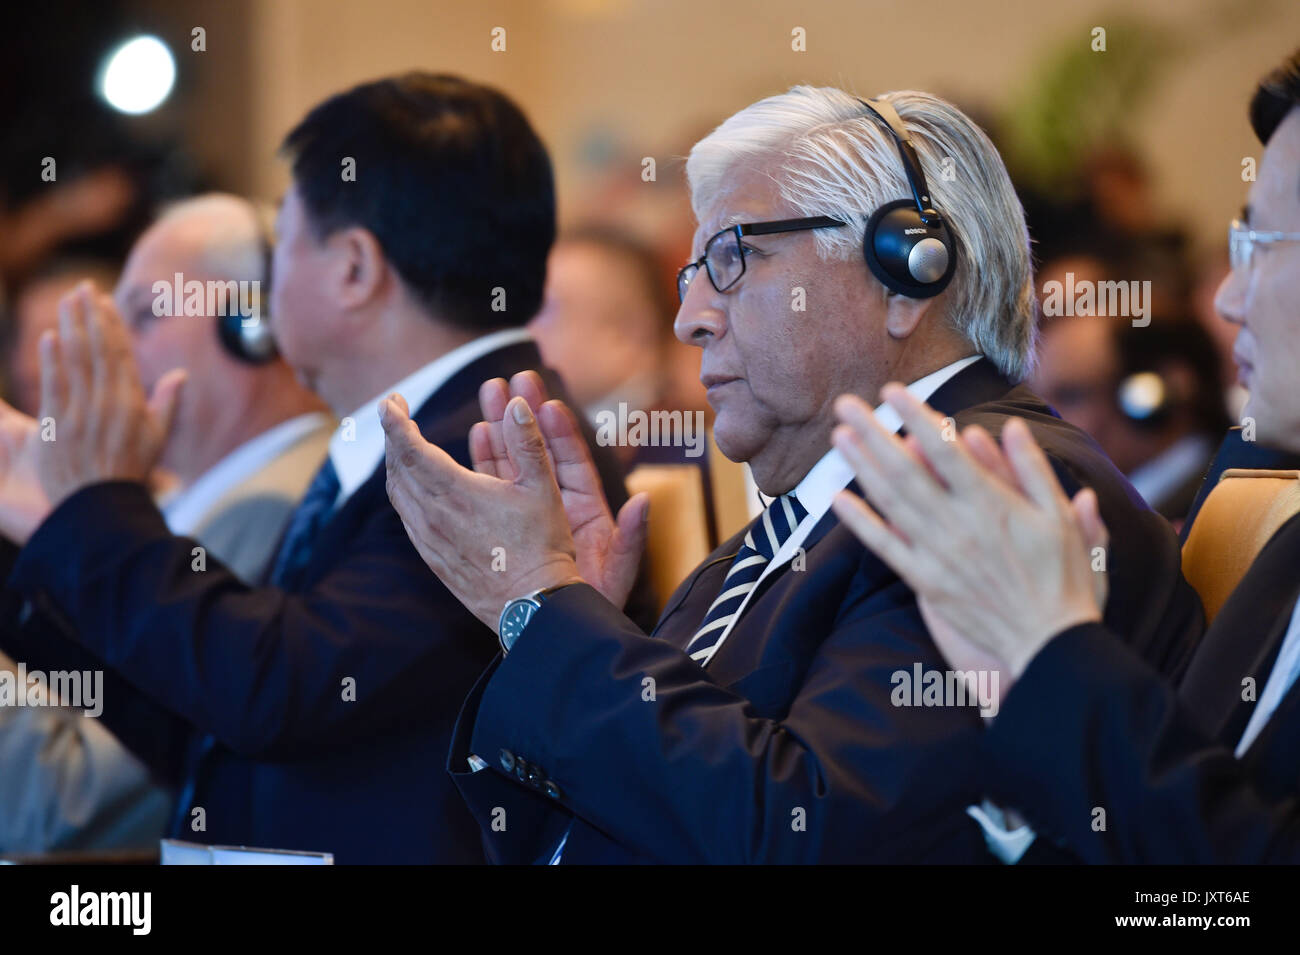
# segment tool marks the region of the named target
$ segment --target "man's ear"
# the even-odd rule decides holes
[[[905,339],[914,333],[935,302],[935,298],[916,299],[886,290],[886,329],[891,338],[899,340]]]
[[[370,230],[358,227],[339,229],[328,239],[334,259],[338,303],[345,308],[357,308],[365,305],[382,292],[388,265],[381,246]]]

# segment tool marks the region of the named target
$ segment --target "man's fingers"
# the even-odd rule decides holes
[[[904,447],[913,458],[923,465],[937,485],[943,485],[944,481],[926,457],[923,448],[914,435],[908,434],[901,439]]]
[[[870,410],[864,407],[867,416],[861,417],[862,429],[855,428],[850,422],[856,417],[851,409],[840,415],[848,420],[832,431],[832,442],[854,470],[863,491],[883,517],[909,538],[933,532],[934,524],[943,522],[935,513],[948,503],[948,493],[935,479],[924,464],[894,435],[885,432]],[[846,396],[837,399],[837,413]]]
[[[443,494],[452,483],[456,474],[464,469],[442,449],[426,441],[414,421],[410,418],[406,402],[397,395],[391,395],[379,403],[379,415],[385,434],[385,459],[391,482],[393,474],[413,476],[414,481],[426,492],[436,495]]]
[[[87,308],[86,339],[92,372],[90,392],[93,410],[103,410],[110,402],[108,392],[116,386],[116,380],[113,374],[116,356],[111,354],[111,345],[106,334],[105,323],[101,320],[98,298],[92,295],[86,299]],[[99,427],[99,421],[97,417],[92,423],[92,427]]]
[[[871,457],[861,462],[869,469],[877,471],[883,477],[898,478],[898,490],[905,492],[913,487],[905,478],[918,478],[927,496],[939,493],[942,489],[932,476],[932,472],[908,449],[901,438],[884,428],[871,408],[857,395],[845,394],[837,398],[834,406],[837,415],[856,439],[850,442],[860,453],[865,450]]]
[[[533,370],[525,370],[514,375],[511,379],[509,385],[510,396],[524,397],[535,414],[538,410],[549,398],[544,384],[539,374]]]
[[[508,454],[517,474],[516,483],[539,488],[556,486],[555,478],[545,439],[535,417],[526,400],[521,397],[514,397],[508,402],[503,427]]]
[[[917,562],[908,545],[864,500],[847,490],[840,490],[832,500],[832,509],[838,517],[862,542],[865,546],[893,569],[901,578],[915,589],[914,580],[917,574]]]
[[[484,382],[480,387],[479,393],[480,407],[484,421],[488,426],[487,437],[492,455],[495,459],[495,468],[497,476],[505,480],[514,480],[514,468],[507,454],[502,424],[506,406],[510,398],[509,386],[505,378],[495,378]]]
[[[87,296],[86,283],[82,283],[60,300],[59,313],[60,362],[66,385],[67,410],[78,416],[85,416],[89,402],[93,376],[92,360],[87,339],[86,318],[86,304]]]
[[[620,509],[616,519],[617,533],[614,537],[614,549],[620,554],[634,554],[639,558],[644,549],[648,533],[647,525],[650,506],[650,495],[645,492],[639,492],[629,499]]]
[[[1023,490],[1001,447],[985,429],[977,425],[972,425],[962,430],[961,438],[973,460],[986,470],[993,474],[1009,486],[1023,493]]]
[[[1091,559],[1097,548],[1107,549],[1109,541],[1109,533],[1100,513],[1100,505],[1095,491],[1090,488],[1084,488],[1078,492],[1070,502],[1070,507],[1083,536],[1085,546]],[[1104,609],[1107,604],[1109,579],[1104,570],[1099,572],[1096,563],[1092,564],[1094,572],[1094,595],[1098,607]]]
[[[1050,510],[1063,518],[1068,507],[1068,501],[1046,456],[1036,442],[1023,419],[1010,418],[1003,429],[1002,440],[1010,465],[1027,497],[1041,508]]]
[[[142,388],[132,348],[130,335],[112,297],[103,293],[94,295],[94,305],[92,326],[99,338],[100,343],[119,377],[120,384],[128,389]]]
[[[493,454],[491,440],[491,426],[486,422],[480,421],[471,428],[468,439],[471,462],[475,471],[499,479],[503,478],[498,469],[498,463]]]
[[[973,486],[975,476],[970,458],[954,432],[951,439],[945,436],[949,423],[899,383],[890,382],[881,389],[881,398],[898,413],[909,434],[913,435],[922,448],[926,459],[948,487],[965,489]]]
[[[509,388],[505,379],[499,377],[485,381],[480,387],[478,394],[483,421],[490,423],[500,422],[504,415],[506,406],[510,397]]]
[[[583,435],[580,423],[571,409],[561,401],[553,399],[544,403],[538,410],[537,418],[555,466],[556,480],[563,489],[603,495],[603,486],[590,449]]]
[[[1084,488],[1075,495],[1071,502],[1071,506],[1083,535],[1085,544],[1090,551],[1096,547],[1107,548],[1109,541],[1109,533],[1100,512],[1099,502],[1095,491],[1090,488]]]
[[[60,352],[60,338],[53,329],[48,329],[41,336],[38,343],[41,371],[40,389],[41,393],[39,416],[43,419],[47,417],[57,420],[66,407],[66,384]]]

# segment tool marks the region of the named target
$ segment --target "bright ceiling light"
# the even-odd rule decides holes
[[[136,115],[149,112],[162,103],[172,90],[176,72],[174,60],[166,45],[155,36],[139,36],[121,44],[108,56],[99,81],[99,93],[109,105],[121,112]]]

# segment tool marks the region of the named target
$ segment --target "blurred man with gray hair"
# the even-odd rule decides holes
[[[1023,214],[1001,159],[984,133],[954,106],[923,92],[894,92],[868,103],[838,89],[799,87],[744,108],[695,146],[686,165],[697,225],[693,261],[680,271],[677,336],[702,350],[701,378],[716,414],[715,437],[725,455],[748,464],[770,504],[755,522],[712,554],[681,584],[651,635],[639,630],[617,606],[629,559],[616,543],[640,517],[636,498],[615,517],[593,502],[593,476],[570,413],[525,380],[489,387],[474,474],[423,441],[397,400],[385,402],[390,496],[426,562],[469,609],[499,631],[502,650],[463,707],[448,764],[497,861],[745,862],[986,861],[985,839],[967,811],[983,794],[980,721],[996,707],[995,673],[946,673],[909,588],[835,517],[830,502],[854,477],[847,461],[830,446],[834,397],[844,392],[870,397],[895,378],[960,424],[979,422],[994,433],[1012,416],[1028,420],[1067,486],[1094,486],[1116,534],[1107,558],[1115,591],[1108,606],[1137,652],[1166,673],[1178,672],[1203,625],[1199,603],[1180,573],[1178,544],[1167,525],[1145,507],[1094,443],[1017,382],[1029,370],[1035,325],[1029,246]],[[482,540],[499,541],[509,555],[508,569],[494,572]]]
[[[171,286],[179,273],[185,283],[266,283],[269,258],[267,232],[254,205],[235,196],[212,194],[183,201],[170,208],[135,244],[117,283],[116,300],[132,328],[132,345],[147,389],[171,369],[185,368],[188,374],[154,485],[167,524],[174,533],[192,536],[201,546],[195,557],[225,560],[246,581],[262,578],[287,521],[325,455],[335,423],[320,401],[296,381],[290,368],[270,350],[256,353],[238,347],[219,331],[224,316],[175,307],[157,309],[159,282]],[[155,846],[173,810],[172,780],[153,780],[145,767],[100,721],[70,707],[0,706],[0,851],[14,853]],[[129,693],[136,719],[113,721],[132,749],[153,749],[174,717],[140,697],[138,691],[110,677],[110,713]],[[33,313],[21,316],[27,324],[57,326],[57,318]],[[0,653],[0,670],[18,676],[17,665]]]

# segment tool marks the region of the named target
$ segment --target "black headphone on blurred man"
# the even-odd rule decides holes
[[[246,323],[239,309],[227,309],[227,314],[217,317],[217,331],[219,339],[226,351],[239,361],[254,365],[266,364],[278,357],[278,350],[270,328],[269,313],[271,275],[273,249],[269,228],[263,216],[259,213],[254,215],[257,221],[262,269],[259,294],[259,310],[256,320]]]

